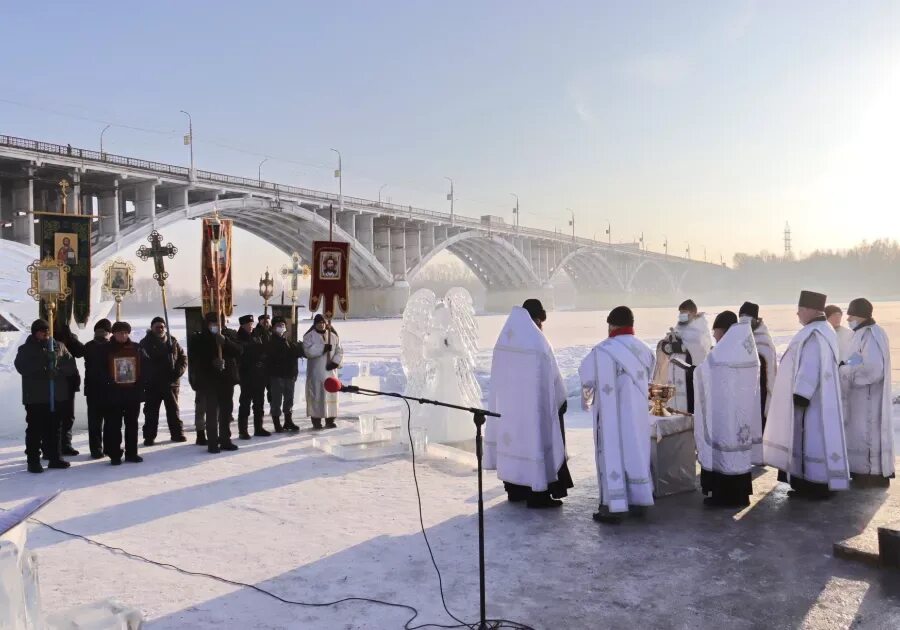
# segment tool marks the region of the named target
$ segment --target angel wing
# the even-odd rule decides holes
[[[433,291],[426,289],[420,289],[409,298],[403,314],[401,328],[401,362],[407,379],[406,394],[415,396],[422,395],[425,389],[427,366],[427,360],[425,354],[425,342],[437,299]]]
[[[457,383],[464,400],[471,406],[477,406],[481,404],[482,391],[478,382],[475,377],[476,358],[478,353],[478,328],[475,319],[475,313],[474,304],[471,296],[465,288],[455,287],[447,291],[444,298],[444,302],[450,310],[452,324],[451,333],[455,338],[456,345],[463,350],[456,362]]]

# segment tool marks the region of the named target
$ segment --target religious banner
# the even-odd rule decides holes
[[[349,243],[330,241],[314,241],[312,251],[312,263],[311,286],[309,300],[309,307],[310,313],[316,313],[321,302],[323,313],[327,319],[331,319],[338,308],[346,314],[349,309],[350,282],[349,277]],[[337,307],[334,305],[337,298]]]
[[[233,310],[232,297],[232,275],[231,271],[232,255],[232,221],[215,218],[203,219],[202,253],[201,258],[202,296],[202,310],[203,314],[220,311],[226,316],[230,316]],[[211,256],[214,251],[215,257]]]
[[[51,258],[69,267],[68,282],[72,291],[68,298],[60,301],[58,314],[60,323],[67,325],[74,318],[79,327],[83,328],[88,322],[90,316],[91,260],[91,229],[92,215],[83,215],[34,212],[35,216],[40,219],[38,241],[41,259]],[[47,318],[47,314],[42,304],[41,317]]]

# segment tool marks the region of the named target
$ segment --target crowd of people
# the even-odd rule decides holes
[[[599,508],[592,518],[603,523],[619,523],[625,515],[641,515],[654,504],[653,475],[665,472],[651,470],[651,424],[658,419],[649,414],[648,390],[651,384],[671,384],[676,388],[669,413],[691,416],[705,506],[743,509],[751,504],[754,467],[769,466],[778,471],[778,481],[790,484],[789,496],[809,500],[823,500],[855,483],[886,485],[895,476],[892,419],[890,345],[885,331],[875,322],[872,302],[859,297],[847,307],[847,327],[842,325],[843,309],[828,304],[824,294],[802,291],[796,314],[801,325],[780,360],[758,305],[747,301],[738,310],[719,313],[711,325],[691,299],[679,305],[677,322],[653,349],[636,337],[634,314],[626,305],[613,309],[607,317],[608,337],[593,348],[579,367],[583,407],[592,413]],[[566,459],[564,419],[567,393],[551,345],[541,331],[547,315],[538,300],[529,300],[511,312],[494,347],[489,407],[502,417],[487,419],[484,463],[503,481],[509,500],[537,508],[559,507],[572,484]]]
[[[336,395],[323,390],[325,377],[335,375],[344,358],[339,336],[322,315],[318,314],[300,342],[288,337],[286,320],[279,317],[245,315],[240,318],[238,331],[222,326],[218,313],[207,313],[202,328],[188,337],[187,352],[169,332],[163,318],[155,317],[141,342],[134,342],[129,322],[101,319],[94,325],[94,338],[83,345],[66,325],[56,325],[53,336],[46,320],[34,320],[29,337],[19,349],[14,364],[22,379],[22,401],[26,410],[26,452],[28,472],[43,473],[42,458],[50,468],[65,469],[71,465],[64,457],[80,455],[72,444],[75,396],[82,388],[86,400],[90,457],[96,459],[109,458],[112,465],[143,462],[139,449],[139,422],[143,403],[143,446],[151,447],[157,442],[161,407],[165,412],[171,442],[186,442],[179,406],[180,382],[186,371],[195,396],[196,443],[212,453],[238,450],[231,433],[235,387],[241,387],[237,419],[239,439],[245,440],[272,435],[263,425],[267,399],[275,433],[300,431],[293,420],[295,387],[301,359],[307,359],[306,410],[314,430],[334,428],[338,411]],[[84,359],[84,380],[75,361]],[[248,424],[253,411],[253,435]]]

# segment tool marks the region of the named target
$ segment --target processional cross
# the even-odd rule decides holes
[[[296,252],[291,255],[291,264],[282,266],[281,270],[281,274],[285,282],[290,282],[290,287],[289,294],[292,304],[292,311],[291,318],[292,323],[296,323],[296,305],[295,305],[299,290],[299,279],[310,276],[310,268],[306,265],[302,264],[300,255]]]
[[[148,248],[142,244],[135,254],[143,261],[153,258],[155,270],[153,276],[160,286],[167,333],[171,344],[171,335],[167,313],[166,280],[169,275],[164,266],[164,258],[173,259],[178,250],[171,242],[165,245],[162,244],[162,235],[154,229],[148,237],[151,246]]]

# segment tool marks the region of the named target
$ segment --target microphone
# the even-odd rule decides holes
[[[325,390],[330,393],[344,392],[349,393],[357,393],[359,389],[357,386],[344,386],[337,377],[332,376],[327,378],[326,378],[323,385]]]

